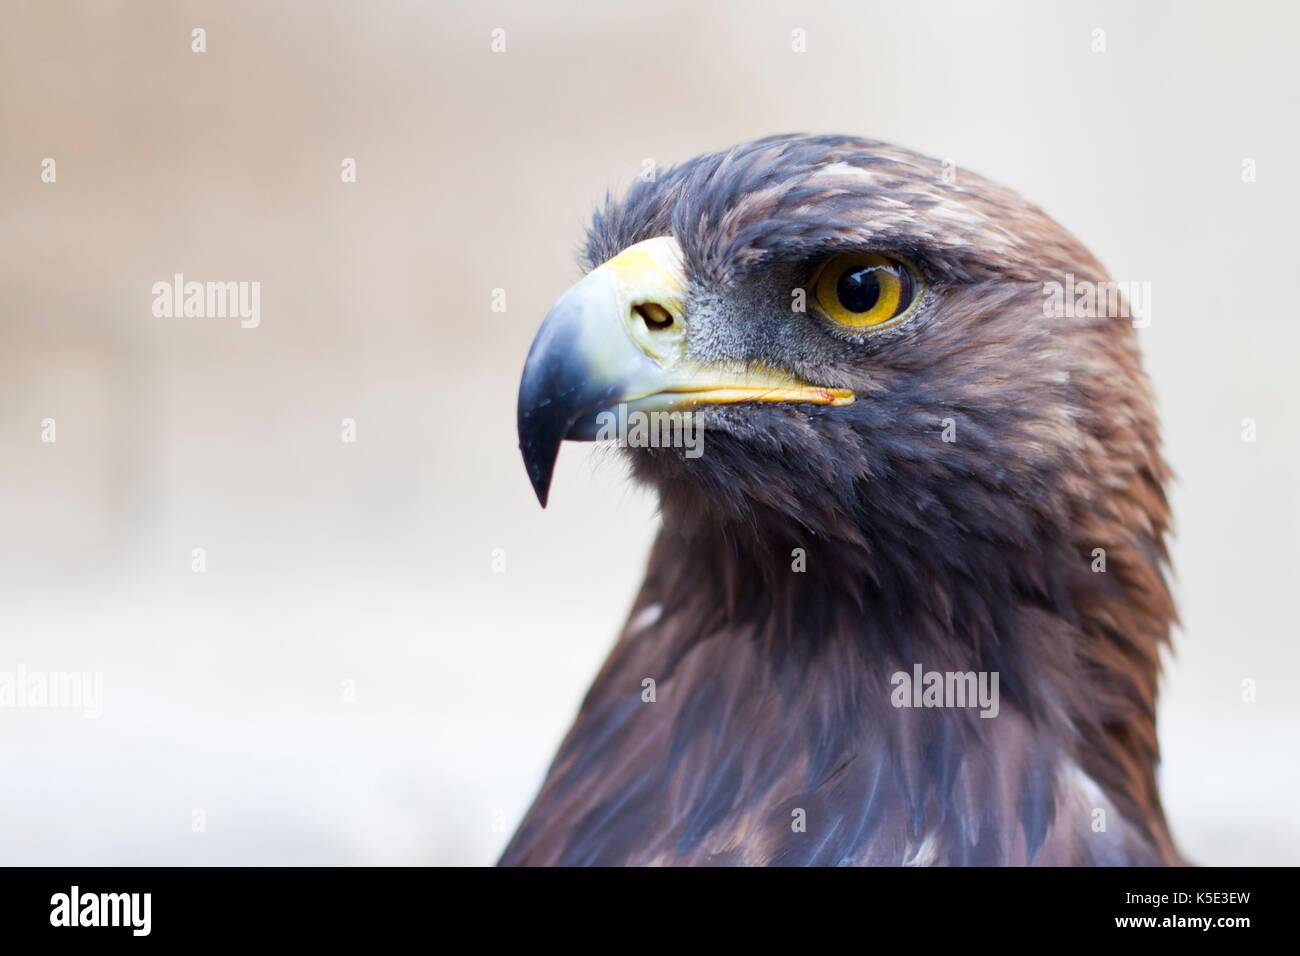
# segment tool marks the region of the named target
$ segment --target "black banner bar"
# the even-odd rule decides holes
[[[802,927],[870,934],[876,926],[923,930],[926,941],[961,934],[1010,934],[1022,929],[1054,932],[1064,939],[1093,937],[1180,940],[1196,935],[1229,945],[1258,929],[1276,933],[1288,925],[1281,913],[1292,901],[1295,873],[1283,869],[1078,870],[892,870],[638,871],[446,869],[208,868],[0,868],[0,923],[6,942],[57,942],[63,936],[94,945],[109,939],[179,942],[323,942],[397,940],[473,923],[498,935],[515,931],[571,932],[575,941],[594,926],[626,925],[633,937],[698,924],[720,933],[759,932],[776,917]]]

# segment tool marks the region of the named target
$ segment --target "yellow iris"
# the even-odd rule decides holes
[[[828,317],[839,324],[853,328],[871,328],[902,317],[908,312],[916,297],[917,282],[911,270],[905,265],[878,253],[853,253],[833,257],[823,264],[813,277],[812,286],[817,303]]]

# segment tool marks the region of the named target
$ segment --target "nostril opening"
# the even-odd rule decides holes
[[[664,307],[656,303],[650,302],[634,306],[633,310],[642,320],[648,329],[652,331],[658,331],[666,329],[673,325],[673,317]]]

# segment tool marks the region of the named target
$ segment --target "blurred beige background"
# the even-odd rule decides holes
[[[1296,6],[1270,3],[813,3],[330,3],[8,2],[0,19],[0,670],[102,671],[103,718],[68,710],[0,709],[0,863],[492,863],[523,811],[634,595],[654,526],[654,501],[627,489],[618,461],[566,446],[546,513],[536,506],[515,446],[514,403],[521,362],[543,313],[573,278],[583,224],[605,189],[630,183],[647,157],[663,164],[768,133],[800,130],[874,135],[952,160],[1023,191],[1084,239],[1120,279],[1153,283],[1153,325],[1141,333],[1176,473],[1177,583],[1184,623],[1163,695],[1164,790],[1176,837],[1202,863],[1300,863],[1300,648],[1296,633],[1299,329],[1290,295],[1297,254]],[[154,318],[151,285],[179,271],[191,279],[261,282],[261,327],[241,330],[237,319]],[[343,158],[356,158],[357,183],[339,181]],[[206,549],[207,573],[191,572],[192,549]],[[193,28],[206,29],[206,53],[190,52]],[[1242,183],[1242,159],[1256,160],[1259,181]],[[357,442],[341,441],[341,419],[356,419]],[[1257,421],[1258,441],[1241,442],[1242,419]],[[57,443],[41,441],[43,419],[57,421]],[[57,182],[40,181],[44,158],[56,160]],[[807,53],[792,52],[792,30],[806,30]],[[490,51],[493,29],[505,29],[506,53]],[[506,289],[506,312],[490,310],[495,288]],[[1105,29],[1106,52],[1092,53],[1093,29]],[[1257,702],[1242,702],[1244,679],[1257,682]]]

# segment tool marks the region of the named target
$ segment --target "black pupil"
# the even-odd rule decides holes
[[[847,271],[840,277],[837,286],[837,292],[840,302],[844,308],[853,313],[864,313],[870,311],[880,298],[880,283],[877,275],[878,267],[855,268]]]

